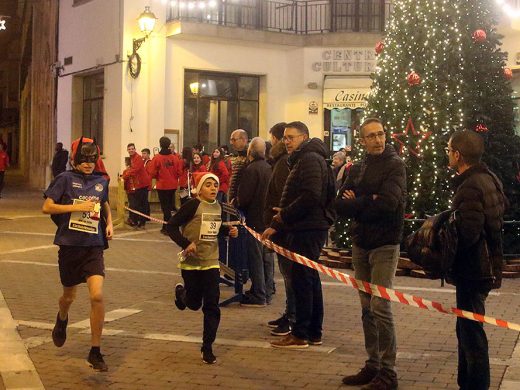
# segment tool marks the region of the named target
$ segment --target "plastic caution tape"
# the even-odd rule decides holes
[[[418,308],[455,316],[520,332],[520,324],[451,307],[445,307],[441,303],[429,300],[416,296],[357,279],[349,275],[330,268],[284,248],[268,240],[262,241],[261,235],[250,228],[245,223],[241,222],[248,231],[252,235],[265,246],[289,259],[333,278],[352,288],[380,298]],[[165,222],[129,208],[125,207],[128,210],[132,212],[156,222],[163,224]],[[225,211],[235,215],[232,211],[233,207],[227,204]]]
[[[444,307],[441,303],[427,300],[420,297],[400,292],[396,290],[388,288],[357,279],[345,273],[339,272],[279,246],[268,240],[262,241],[261,235],[245,225],[245,227],[255,238],[274,251],[293,261],[313,269],[319,272],[327,275],[359,291],[391,301],[419,308],[455,316],[512,330],[520,331],[520,324],[515,323],[451,307],[451,308]]]

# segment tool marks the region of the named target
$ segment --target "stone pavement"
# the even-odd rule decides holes
[[[272,350],[266,321],[276,318],[283,309],[284,297],[282,281],[277,274],[277,292],[273,304],[263,309],[242,308],[235,303],[222,309],[222,319],[214,351],[218,358],[217,365],[209,366],[201,363],[199,350],[202,327],[202,312],[180,312],[173,306],[172,287],[181,280],[176,264],[177,246],[159,233],[157,225],[149,224],[144,232],[124,228],[117,230],[115,239],[105,254],[107,273],[105,292],[107,318],[102,347],[110,371],[96,374],[84,364],[89,348],[88,295],[84,285],[79,288],[77,300],[71,308],[67,343],[61,348],[54,347],[50,335],[57,310],[57,300],[61,291],[57,266],[57,247],[52,245],[54,226],[48,217],[41,214],[41,193],[7,188],[0,202],[0,291],[7,304],[7,312],[17,325],[18,348],[23,341],[29,357],[27,367],[17,368],[10,350],[0,349],[0,389],[38,388],[37,379],[48,389],[276,389],[348,389],[340,384],[343,376],[360,368],[365,358],[359,306],[356,292],[323,276],[325,306],[324,345],[301,351]],[[398,342],[398,375],[401,389],[456,389],[456,357],[455,317],[395,304],[394,311]],[[520,389],[520,351],[517,332],[486,325],[491,359],[492,389]],[[520,323],[520,280],[505,280],[503,289],[490,295],[487,303],[488,315]],[[401,277],[396,279],[396,288],[451,306],[456,298],[451,285],[440,289],[439,282]],[[232,295],[232,288],[222,286],[221,294],[224,299]],[[8,325],[0,324],[0,330]]]

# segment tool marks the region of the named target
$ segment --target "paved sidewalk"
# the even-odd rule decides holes
[[[365,359],[357,292],[323,276],[325,306],[324,345],[301,351],[274,350],[269,347],[270,335],[265,321],[276,318],[283,309],[284,297],[282,281],[277,274],[277,292],[273,304],[263,309],[243,308],[235,304],[222,309],[222,319],[214,350],[219,362],[214,366],[203,365],[199,353],[202,328],[202,312],[179,312],[173,305],[172,287],[181,280],[176,264],[177,246],[160,234],[158,225],[149,224],[145,231],[118,230],[109,250],[105,252],[107,272],[105,291],[107,318],[102,347],[110,371],[96,374],[84,364],[89,349],[88,296],[84,285],[79,288],[77,300],[71,308],[67,343],[61,348],[53,346],[50,334],[57,309],[57,300],[61,291],[57,266],[57,248],[52,243],[55,227],[47,216],[41,216],[41,193],[33,191],[7,190],[0,202],[0,289],[39,377],[46,389],[260,389],[348,389],[340,383],[345,374],[357,371]],[[398,349],[397,370],[401,389],[456,389],[456,371],[457,359],[454,317],[394,304]],[[490,346],[492,389],[519,389],[520,351],[517,332],[486,326]],[[489,297],[487,305],[488,315],[520,323],[520,280],[505,280],[503,288]],[[451,285],[440,289],[439,282],[401,277],[396,279],[396,288],[453,306],[455,298]],[[221,286],[221,297],[232,296],[232,288]],[[0,390],[15,388],[2,377]],[[10,356],[0,349],[0,360],[9,362]]]

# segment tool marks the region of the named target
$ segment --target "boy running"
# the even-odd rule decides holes
[[[50,214],[57,227],[54,243],[59,246],[58,257],[60,276],[64,294],[59,298],[59,309],[52,335],[54,344],[59,348],[65,343],[69,309],[76,296],[77,285],[86,282],[89,290],[91,306],[90,321],[92,346],[87,359],[87,364],[97,371],[107,371],[108,369],[100,350],[100,343],[104,320],[104,304],[102,290],[104,278],[104,266],[103,251],[105,247],[104,239],[111,239],[113,235],[112,217],[108,199],[108,182],[104,177],[92,174],[99,156],[99,149],[93,140],[82,137],[72,150],[72,162],[73,170],[64,172],[57,176],[45,192],[46,199],[42,208],[43,213]]]
[[[183,258],[179,265],[184,282],[184,285],[180,283],[175,286],[175,304],[179,310],[183,310],[187,307],[192,310],[196,311],[202,306],[204,317],[203,343],[201,350],[202,361],[207,364],[213,364],[217,362],[212,350],[212,345],[215,340],[220,319],[219,296],[219,256],[217,236],[221,230],[228,233],[232,237],[238,237],[238,228],[222,225],[221,207],[216,199],[219,188],[219,180],[217,176],[211,173],[203,172],[197,172],[193,174],[197,197],[190,200],[181,206],[179,210],[169,221],[167,227],[168,232],[173,241],[183,249],[181,253]]]

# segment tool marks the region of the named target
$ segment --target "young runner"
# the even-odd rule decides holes
[[[59,309],[52,335],[54,344],[59,348],[65,344],[69,309],[76,296],[77,285],[86,282],[89,290],[91,306],[90,320],[91,328],[91,349],[87,358],[87,364],[97,371],[107,371],[108,369],[100,350],[100,343],[104,320],[104,306],[103,295],[104,267],[103,250],[107,247],[105,239],[111,239],[113,235],[112,217],[108,200],[108,181],[102,176],[93,174],[96,163],[99,157],[99,149],[93,140],[82,137],[72,149],[72,162],[73,170],[64,172],[57,176],[45,192],[46,199],[42,208],[43,213],[50,214],[57,227],[54,243],[59,246],[58,259],[61,282],[63,286],[63,293],[59,300]]]
[[[179,310],[183,310],[187,307],[192,310],[197,310],[202,306],[204,317],[203,341],[201,352],[203,362],[207,364],[216,364],[216,358],[212,350],[212,345],[215,340],[220,319],[219,298],[219,257],[217,236],[221,230],[228,233],[232,237],[238,237],[238,228],[222,226],[222,212],[220,204],[216,200],[219,187],[219,178],[212,173],[196,172],[193,176],[196,188],[196,197],[183,204],[177,213],[170,218],[167,227],[170,237],[183,249],[179,266],[185,284],[178,283],[175,288],[175,304]]]

